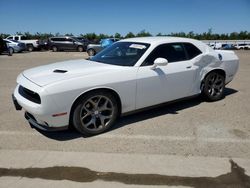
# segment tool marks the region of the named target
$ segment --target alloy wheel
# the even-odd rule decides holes
[[[98,95],[90,98],[85,102],[81,108],[80,113],[80,121],[82,125],[82,126],[91,131],[98,131],[103,129],[108,125],[111,120],[114,113],[114,106],[112,102],[108,97],[100,95]]]
[[[208,80],[208,91],[209,95],[213,97],[221,95],[222,91],[223,93],[224,83],[224,77],[222,75],[218,74],[214,74],[210,76]]]

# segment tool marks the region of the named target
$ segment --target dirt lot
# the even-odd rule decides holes
[[[226,159],[233,158],[245,160],[250,160],[250,75],[250,51],[238,51],[236,52],[240,59],[240,67],[236,77],[231,83],[227,85],[225,99],[217,102],[210,103],[204,102],[198,98],[182,102],[121,118],[113,129],[107,133],[97,136],[89,138],[84,138],[79,134],[73,131],[67,131],[51,133],[41,133],[34,129],[31,129],[23,116],[23,112],[16,112],[11,100],[11,95],[16,85],[15,81],[18,74],[28,68],[64,60],[87,58],[86,53],[70,52],[38,52],[15,54],[11,57],[0,55],[0,147],[1,151],[37,151],[66,152],[80,152],[126,154],[176,156],[176,158],[181,157],[194,157]],[[250,163],[247,161],[243,167],[250,170]],[[202,174],[199,170],[196,174]]]

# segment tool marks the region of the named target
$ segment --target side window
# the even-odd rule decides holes
[[[59,42],[63,42],[67,40],[64,38],[57,38],[58,43]]]
[[[20,36],[21,40],[27,40],[29,39],[25,36],[21,36],[21,38]]]
[[[182,44],[184,45],[188,55],[188,59],[192,59],[202,53],[197,47],[190,43],[186,43]]]
[[[52,41],[57,42],[64,41],[64,39],[62,38],[51,38]]]
[[[157,47],[151,53],[145,61],[143,65],[144,66],[149,65],[153,65],[154,60],[157,58],[163,58],[167,59],[169,63],[174,62],[183,61],[187,60],[187,58],[186,53],[182,44],[180,43],[170,43],[168,44],[164,44]]]
[[[68,38],[64,41],[71,42],[72,42],[74,41],[70,38]]]
[[[14,40],[19,40],[19,37],[15,37]]]

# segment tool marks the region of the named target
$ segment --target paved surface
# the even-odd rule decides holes
[[[52,187],[90,187],[134,187],[155,186],[161,182],[164,186],[195,187],[230,187],[227,183],[233,186],[232,179],[238,187],[250,187],[243,180],[249,181],[250,169],[250,75],[250,51],[237,51],[240,58],[240,68],[236,77],[226,88],[226,98],[220,101],[212,103],[204,102],[198,98],[182,102],[121,118],[113,129],[107,133],[86,139],[74,131],[67,131],[51,133],[44,133],[30,128],[28,124],[23,117],[23,112],[15,112],[11,99],[11,94],[16,86],[15,79],[19,73],[28,68],[64,60],[86,58],[86,53],[70,52],[38,52],[15,54],[11,57],[0,55],[0,169],[0,187],[48,187],[48,184]],[[62,172],[73,172],[59,177],[55,177],[51,174],[62,174]],[[80,174],[86,174],[87,179],[77,178]],[[75,173],[75,179],[69,176]],[[49,173],[51,176],[42,176]],[[214,182],[223,182],[218,185]],[[194,179],[186,179],[191,176]],[[157,174],[162,176],[158,178]]]

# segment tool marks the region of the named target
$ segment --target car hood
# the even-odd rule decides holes
[[[80,77],[97,74],[101,74],[112,71],[117,70],[119,66],[109,65],[92,61],[86,60],[72,60],[70,61],[66,61],[52,64],[29,69],[23,72],[23,76],[24,76],[31,81],[36,84],[40,86],[43,86],[57,82],[67,79],[71,79],[73,78]]]

